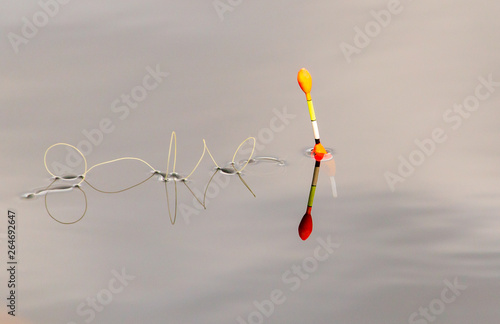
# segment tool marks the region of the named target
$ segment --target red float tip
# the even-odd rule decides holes
[[[305,241],[310,235],[312,231],[313,227],[312,217],[311,216],[310,212],[306,212],[301,221],[298,228],[298,232],[301,239]]]

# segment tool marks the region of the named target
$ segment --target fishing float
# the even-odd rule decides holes
[[[315,145],[312,151],[314,157],[316,161],[321,161],[327,152],[321,143],[320,139],[319,130],[314,109],[312,99],[310,94],[312,86],[312,79],[310,73],[304,68],[300,69],[297,78],[299,85],[306,96],[307,103],[312,125],[315,141]]]
[[[312,79],[310,73],[304,68],[298,71],[297,79],[300,87],[305,94],[309,111],[311,121],[315,140],[315,144],[312,151],[312,155],[316,161],[308,200],[306,212],[303,217],[299,225],[298,230],[299,235],[302,240],[306,240],[311,234],[313,227],[312,215],[311,214],[319,172],[322,160],[327,152],[321,143],[320,139],[319,130],[311,96]],[[337,194],[334,191],[334,196]]]

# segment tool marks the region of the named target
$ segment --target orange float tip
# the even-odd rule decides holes
[[[313,227],[312,217],[310,213],[311,212],[306,212],[301,221],[298,228],[298,232],[301,239],[305,241],[310,235],[312,231]]]
[[[297,78],[299,85],[302,90],[306,95],[307,99],[310,100],[310,94],[312,86],[312,79],[310,73],[305,68],[301,68],[298,73]]]
[[[321,143],[319,143],[315,145],[312,152],[316,161],[321,161],[327,152],[326,150]]]

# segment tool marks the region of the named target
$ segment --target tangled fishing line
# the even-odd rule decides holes
[[[242,142],[238,146],[228,167],[220,167],[215,160],[203,139],[203,151],[198,161],[191,172],[185,177],[181,177],[176,171],[177,144],[175,132],[172,132],[170,142],[167,164],[167,168],[165,172],[160,171],[152,166],[144,160],[136,157],[123,157],[99,163],[88,168],[87,160],[82,152],[76,147],[70,144],[64,143],[57,143],[52,145],[45,151],[44,158],[44,165],[48,173],[53,177],[53,181],[45,188],[22,196],[25,198],[33,198],[38,195],[45,194],[45,208],[49,216],[58,223],[67,225],[77,223],[82,220],[87,211],[87,196],[85,192],[82,188],[82,183],[86,183],[91,188],[101,193],[111,194],[120,193],[136,187],[150,180],[153,176],[158,175],[165,185],[168,211],[171,224],[175,225],[177,214],[177,182],[183,183],[199,204],[206,209],[206,201],[207,191],[211,182],[216,174],[220,172],[227,175],[237,175],[241,181],[254,197],[256,196],[241,175],[242,171],[247,167],[249,163],[254,163],[258,161],[267,161],[276,162],[280,165],[284,165],[284,162],[274,157],[256,157],[252,158],[255,151],[256,141],[255,137],[249,137]],[[148,166],[151,170],[151,175],[145,179],[131,186],[115,191],[106,191],[98,188],[86,179],[88,173],[98,167],[124,160],[133,160],[138,161]],[[74,221],[66,222],[60,220],[53,216],[48,206],[47,197],[49,192],[68,191],[76,188],[82,192],[85,203],[85,208],[81,216]],[[83,160],[84,164],[84,172],[80,175],[69,175],[59,176],[53,173],[49,168],[47,164],[47,155],[50,150],[58,146],[66,146],[76,150]],[[204,191],[203,199],[198,198],[187,182],[196,170],[204,157],[207,152],[215,166],[215,170],[207,184]],[[253,141],[252,150],[248,159],[242,162],[243,165],[238,169],[236,165],[235,159],[242,146],[249,141]],[[167,182],[173,181],[174,185],[174,211],[172,214]],[[58,180],[75,181],[80,181],[76,184],[63,186],[53,186]],[[172,170],[170,171],[171,158],[173,154]]]

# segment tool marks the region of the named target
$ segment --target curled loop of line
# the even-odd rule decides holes
[[[203,140],[204,148],[199,160],[193,169],[184,179],[185,180],[186,180],[195,172],[202,160],[206,151],[209,155],[218,170],[220,168],[218,164],[216,162],[208,148],[208,147],[206,144],[206,142],[204,138]]]
[[[80,221],[84,216],[86,212],[88,203],[87,200],[86,194],[82,188],[78,185],[74,186],[78,189],[84,194],[85,202],[85,210],[81,217],[77,220],[73,222],[63,222],[58,220],[50,213],[47,202],[47,196],[50,191],[50,187],[54,184],[54,182],[58,180],[56,179],[46,188],[47,192],[45,195],[45,206],[46,210],[50,217],[59,223],[64,224],[74,224]],[[88,184],[91,188],[99,192],[108,194],[119,193],[129,190],[140,185],[144,183],[150,179],[154,176],[154,172],[152,175],[138,183],[128,187],[127,188],[116,191],[107,191],[101,190],[92,185],[91,183],[84,179],[84,182]]]
[[[174,151],[173,164],[172,173],[176,172],[175,171],[177,148],[176,134],[174,130],[171,135],[167,161],[166,177],[164,182],[167,201],[167,205],[169,216],[170,221],[173,226],[176,222],[177,210],[177,183],[178,182],[174,181],[175,192],[174,195],[175,199],[174,210],[174,217],[172,220],[172,215],[170,205],[170,200],[168,192],[168,183],[167,178],[169,174],[170,163],[172,150],[172,144],[174,144]]]
[[[167,162],[167,168],[166,172],[167,176],[169,174],[170,156],[171,156],[172,144],[174,141],[174,159],[172,172],[175,172],[176,157],[177,149],[176,135],[174,130],[171,135],[168,157]]]
[[[204,148],[202,153],[198,161],[192,171],[187,176],[182,179],[182,181],[186,186],[195,199],[206,209],[205,200],[206,202],[206,194],[207,190],[205,192],[203,203],[200,200],[194,193],[186,183],[189,177],[195,172],[202,160],[207,151],[218,170],[219,169],[218,165],[207,147],[205,139],[203,139]],[[177,203],[177,183],[178,182],[174,181],[174,186],[175,190],[174,197],[175,200],[174,205],[174,216],[172,220],[172,213],[170,205],[170,198],[169,198],[167,181],[165,181],[165,188],[167,200],[167,206],[170,220],[172,225],[174,225],[176,221],[178,204]],[[177,148],[176,136],[175,132],[172,132],[169,148],[167,163],[167,168],[166,175],[168,176],[169,173],[170,159],[172,151],[172,144],[174,144],[174,152],[172,173],[175,173],[175,169]],[[207,186],[211,183],[210,182],[215,174],[213,174]]]
[[[215,175],[217,174],[219,170],[216,170],[211,177],[206,187],[204,193],[203,206],[206,210],[205,201],[206,203],[206,197],[208,190],[210,184]]]
[[[219,168],[219,166],[216,162],[214,158],[209,150],[207,145],[206,144],[205,140],[203,138],[204,146],[204,150],[205,148],[211,158],[216,167]]]
[[[47,171],[50,175],[54,177],[58,177],[49,170],[47,163],[47,155],[49,151],[53,148],[57,146],[65,146],[70,147],[76,150],[80,155],[83,159],[84,163],[84,172],[82,175],[82,179],[78,184],[78,185],[82,183],[84,178],[88,171],[87,166],[87,161],[85,157],[81,151],[76,147],[70,144],[64,143],[57,143],[52,145],[48,148],[47,149],[44,154],[44,165]]]
[[[44,165],[49,174],[54,177],[59,177],[52,173],[48,167],[47,162],[47,155],[50,149],[56,146],[60,146],[61,145],[70,147],[76,150],[80,155],[83,159],[85,167],[84,168],[84,172],[81,176],[82,179],[80,181],[77,185],[79,185],[86,180],[84,179],[89,172],[96,167],[124,160],[135,160],[143,163],[149,167],[152,171],[156,170],[149,163],[142,159],[134,157],[124,157],[111,160],[99,163],[88,168],[88,164],[86,159],[83,153],[76,147],[70,144],[64,143],[56,143],[51,146],[45,151],[44,158]]]
[[[81,216],[77,220],[70,222],[64,222],[59,220],[53,216],[50,212],[49,207],[48,209],[47,196],[49,195],[49,191],[45,194],[45,207],[48,214],[52,219],[61,224],[65,225],[69,225],[77,223],[82,220],[85,215],[86,215],[88,204],[87,197],[85,191],[81,189],[79,185],[76,186],[76,188],[80,190],[83,194],[85,202],[85,209]],[[56,180],[54,180],[45,190],[49,190]]]
[[[84,176],[82,180],[79,184],[83,182],[87,183],[90,187],[96,191],[103,193],[109,194],[116,193],[120,193],[131,189],[140,185],[144,183],[150,179],[155,175],[154,171],[156,171],[150,164],[143,160],[138,158],[132,157],[122,157],[124,158],[120,158],[100,163],[97,164],[93,166],[87,170],[87,173],[91,171],[93,168],[107,164],[124,160],[134,160],[139,161],[147,165],[153,172],[151,175],[144,180],[141,181],[136,184],[130,186],[123,189],[118,190],[114,191],[107,191],[97,188],[94,186],[87,180],[86,180]]]
[[[256,139],[253,137],[249,137],[243,141],[238,147],[235,152],[232,159],[232,163],[234,168],[238,173],[243,171],[243,169],[245,169],[253,155],[255,150],[256,144]],[[236,169],[236,167],[234,167],[235,163],[235,159],[237,154],[240,149],[248,140],[253,140],[253,144],[251,153],[249,157],[243,167],[239,170]]]
[[[138,183],[123,189],[115,191],[107,191],[101,190],[92,185],[88,180],[84,180],[84,182],[88,184],[90,187],[96,191],[107,194],[111,194],[120,193],[129,190],[142,184],[146,182],[150,179],[156,174],[154,173],[151,174],[151,175],[144,180],[143,180]]]
[[[238,147],[235,152],[231,163],[236,172],[236,173],[241,181],[254,197],[256,197],[255,193],[251,190],[247,183],[244,180],[241,175],[241,173],[246,167],[250,161],[254,153],[256,144],[256,139],[253,137],[249,137],[243,141]],[[247,140],[253,140],[253,144],[251,153],[249,157],[246,162],[241,169],[238,170],[235,166],[235,161],[234,161],[238,152],[245,142],[249,141]]]
[[[191,189],[187,184],[187,181],[183,181],[183,182],[193,196],[204,209],[206,209],[206,197],[209,185],[214,177],[220,170],[218,169],[216,169],[212,175],[205,189],[202,203],[200,200]]]
[[[124,160],[135,160],[143,163],[149,167],[152,171],[156,171],[156,169],[152,167],[149,163],[139,158],[133,157],[121,157],[123,158],[118,158],[116,159],[103,162],[94,165],[87,170],[86,173],[90,172],[93,169],[99,166],[100,166],[116,162]]]
[[[174,195],[175,199],[174,206],[174,218],[172,219],[170,204],[169,196],[168,191],[167,181],[165,181],[165,188],[167,200],[167,206],[169,214],[170,221],[172,225],[174,225],[176,221],[177,211],[177,183],[175,180],[174,183],[175,192]]]

